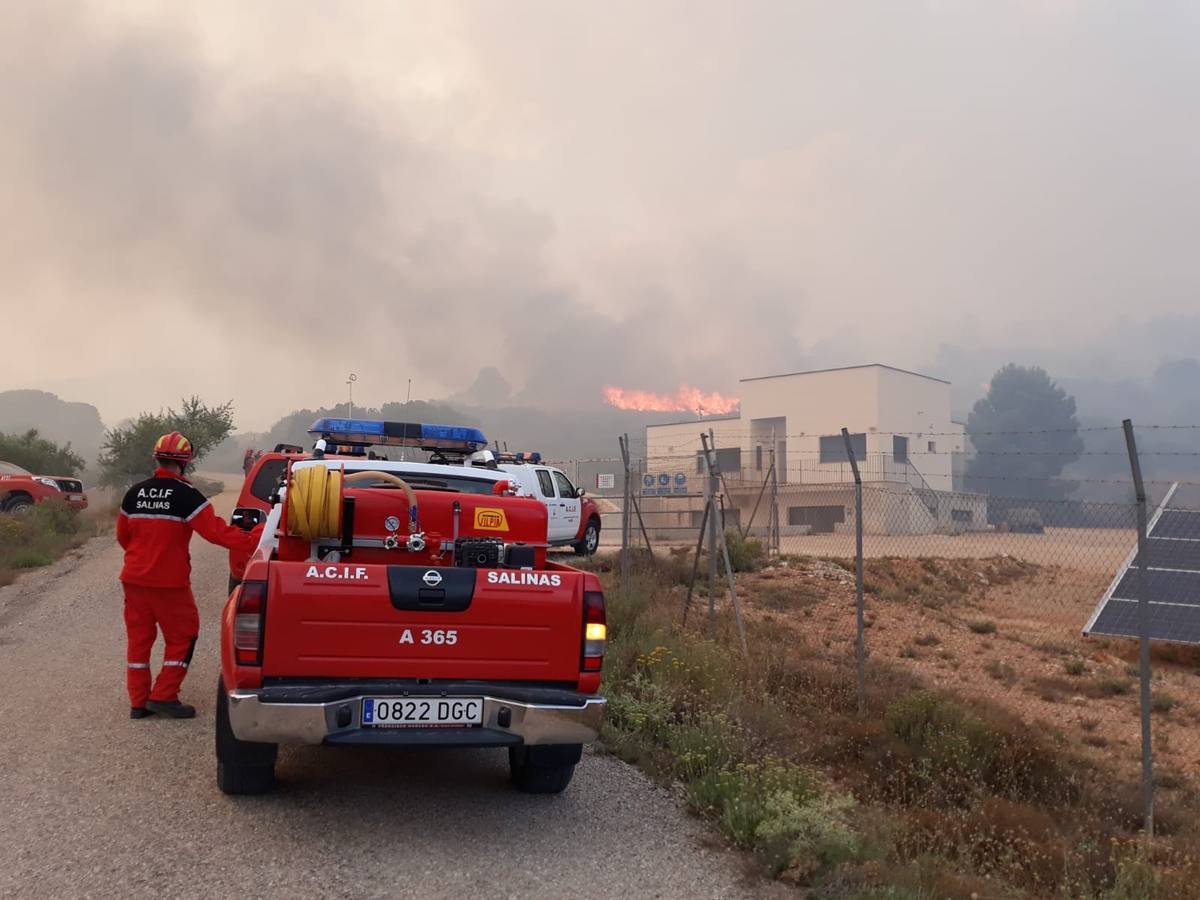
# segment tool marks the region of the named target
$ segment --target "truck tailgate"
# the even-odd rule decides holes
[[[403,678],[574,681],[579,677],[582,632],[583,574],[570,571],[530,571],[342,563],[272,562],[270,568],[264,624],[263,675],[328,678]]]

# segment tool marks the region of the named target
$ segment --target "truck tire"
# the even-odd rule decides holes
[[[562,792],[569,784],[572,779],[575,766],[582,757],[582,744],[565,745],[540,745],[529,747],[509,747],[509,760],[512,782],[522,792],[537,794],[556,794]]]
[[[589,520],[584,532],[582,539],[573,545],[573,549],[577,555],[588,556],[595,554],[598,548],[600,529],[600,523],[597,519],[593,518]]]
[[[228,588],[227,595],[232,593],[237,586],[241,584],[241,579],[230,573],[228,580]]]
[[[223,682],[219,677],[217,691],[215,741],[216,747],[218,786],[223,793],[231,795],[259,794],[271,791],[275,785],[275,766],[277,755],[277,744],[241,741],[235,737],[230,726],[228,697]]]
[[[11,514],[18,515],[23,514],[33,507],[34,502],[30,496],[22,493],[23,494],[17,494],[9,498],[4,507],[4,511]]]

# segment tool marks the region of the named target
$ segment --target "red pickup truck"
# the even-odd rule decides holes
[[[88,498],[81,481],[73,477],[35,475],[10,463],[0,463],[0,511],[15,514],[23,513],[37,503],[53,499],[61,500],[74,509],[84,510],[88,505]]]
[[[231,594],[223,615],[216,729],[217,783],[228,794],[260,793],[273,787],[277,747],[283,743],[507,748],[513,782],[520,790],[556,794],[568,785],[585,743],[596,739],[605,703],[598,694],[606,634],[604,597],[595,575],[547,560],[547,510],[540,501],[511,495],[515,485],[486,478],[476,485],[457,483],[448,467],[439,483],[410,484],[390,469],[411,470],[411,463],[332,457],[288,459],[256,550]],[[344,446],[355,442],[419,447],[443,454],[487,445],[475,429],[352,420],[319,420],[313,430]]]

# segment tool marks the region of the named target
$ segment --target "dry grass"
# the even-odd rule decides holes
[[[98,510],[81,514],[70,508],[64,502],[46,501],[36,505],[22,515],[0,514],[0,586],[12,583],[20,571],[50,565],[70,550],[80,546],[104,528],[105,513]]]
[[[611,749],[659,774],[683,781],[694,804],[779,876],[807,885],[818,897],[1035,897],[1186,898],[1200,876],[1194,795],[1182,774],[1161,787],[1162,832],[1149,857],[1138,856],[1138,783],[1113,753],[1130,749],[1113,735],[1114,704],[1128,704],[1132,698],[1108,693],[1112,664],[1093,662],[1103,672],[1096,677],[1064,675],[1061,648],[1035,649],[1038,639],[995,641],[991,655],[980,658],[981,637],[967,630],[964,617],[987,600],[987,589],[965,591],[960,602],[930,606],[908,593],[894,604],[873,602],[876,625],[869,633],[867,716],[857,717],[852,662],[853,590],[843,566],[814,560],[739,578],[753,654],[748,662],[737,652],[729,612],[723,608],[716,634],[707,638],[677,630],[682,589],[643,571],[634,590],[611,594],[612,640],[605,689],[614,704],[604,739]],[[1025,635],[1016,618],[988,610],[1003,632]],[[793,612],[782,599],[793,586],[807,591],[804,608]],[[1068,633],[1042,639],[1059,641],[1073,653]],[[917,564],[936,581],[936,563]],[[1027,590],[1020,576],[1002,588]],[[890,588],[903,592],[903,580],[889,576]],[[813,831],[811,815],[829,828]],[[759,599],[768,586],[779,592]]]

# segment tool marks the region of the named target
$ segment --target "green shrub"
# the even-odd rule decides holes
[[[75,475],[85,467],[85,460],[73,451],[69,442],[63,447],[40,437],[37,429],[31,429],[23,434],[17,435],[0,433],[0,460],[16,465],[35,474],[48,475]]]
[[[0,514],[0,571],[41,567],[54,562],[68,549],[81,543],[95,533],[94,526],[82,518],[62,500],[49,500],[36,504],[21,516]]]
[[[1071,790],[1072,785],[1060,770],[1053,749],[1045,746],[1038,736],[1015,723],[986,721],[957,703],[922,690],[903,697],[889,705],[884,716],[885,727],[904,742],[913,757],[910,768],[900,774],[899,786],[910,796],[914,790],[939,803],[959,804],[984,791],[1011,800],[1045,799],[1051,791]]]
[[[1085,665],[1083,660],[1078,658],[1071,658],[1064,661],[1064,669],[1067,674],[1077,676],[1084,674],[1085,670]]]
[[[1013,685],[1017,681],[1018,677],[1017,673],[1013,666],[1005,662],[993,659],[988,661],[984,668],[985,672],[992,678],[1009,686]]]
[[[743,538],[740,532],[736,529],[726,529],[725,538],[729,553],[730,564],[735,572],[747,572],[754,571],[760,568],[766,556],[765,546],[761,541],[751,538]]]
[[[1152,697],[1151,704],[1151,709],[1155,712],[1166,714],[1176,706],[1178,701],[1172,696],[1168,694],[1155,692]]]
[[[1144,860],[1136,856],[1130,856],[1120,862],[1117,868],[1115,881],[1111,888],[1103,893],[1102,900],[1148,900],[1160,896],[1160,889],[1159,879],[1154,869]]]
[[[1116,696],[1128,694],[1132,688],[1132,681],[1126,678],[1110,677],[1099,678],[1096,683],[1096,689],[1102,696]]]
[[[988,620],[971,621],[968,626],[972,632],[979,634],[994,634],[998,630],[995,622]]]
[[[793,868],[798,877],[806,877],[821,869],[853,858],[860,852],[861,842],[849,825],[847,814],[854,806],[853,798],[821,790],[808,773],[798,767],[776,760],[763,763],[743,763],[709,771],[689,785],[689,797],[696,806],[714,815],[724,829],[738,845],[756,850],[774,876]]]
[[[193,466],[234,430],[232,401],[211,408],[194,396],[183,400],[179,410],[171,409],[156,414],[144,412],[134,421],[107,431],[99,461],[102,485],[118,487],[128,485],[153,473],[152,453],[156,440],[164,433],[179,431],[191,442],[194,454]]]

